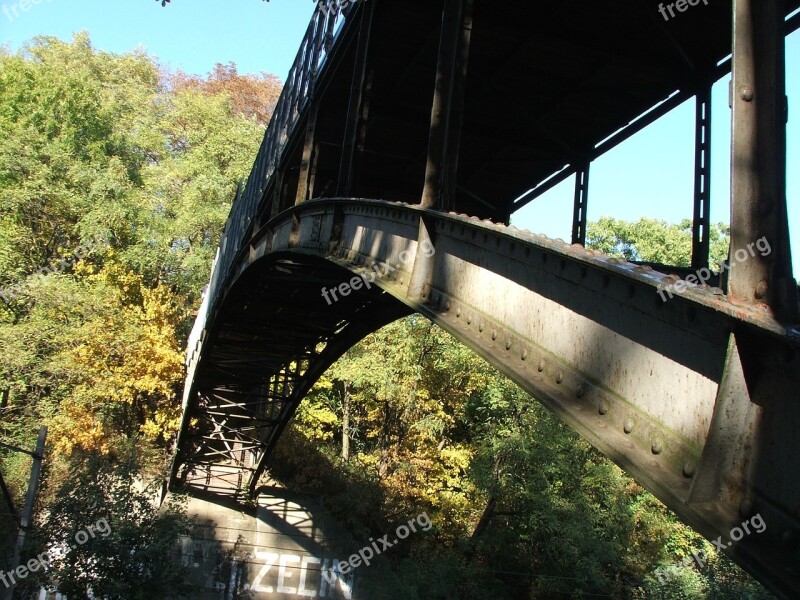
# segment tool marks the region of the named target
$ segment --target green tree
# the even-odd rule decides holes
[[[208,78],[187,78],[162,70],[154,58],[139,52],[116,55],[95,50],[87,34],[77,34],[70,43],[47,37],[35,38],[14,55],[0,48],[0,269],[0,432],[3,441],[29,448],[40,424],[49,424],[51,448],[41,505],[44,514],[51,508],[58,482],[81,475],[77,468],[89,453],[108,455],[129,439],[138,449],[141,468],[160,468],[170,455],[180,410],[179,389],[183,374],[182,349],[238,182],[247,176],[279,86],[274,76],[239,76],[234,65],[219,66]],[[27,480],[27,462],[0,450],[0,468],[19,499]]]
[[[661,220],[642,218],[632,223],[611,217],[603,217],[588,224],[586,247],[601,251],[608,255],[621,257],[627,260],[650,262],[676,266],[690,266],[692,249],[692,222],[686,219],[677,224],[670,224]],[[709,233],[710,255],[709,261],[712,267],[727,259],[729,242],[729,227],[722,223],[711,226]]]
[[[170,495],[160,510],[157,506],[160,488],[158,481],[151,485],[143,485],[140,476],[141,466],[133,446],[129,444],[113,457],[91,453],[82,456],[83,461],[73,463],[68,474],[56,491],[37,540],[36,548],[29,550],[29,559],[43,552],[48,553],[48,569],[42,577],[27,582],[29,588],[42,583],[51,586],[72,599],[105,598],[112,600],[138,600],[185,597],[187,589],[183,583],[184,573],[174,554],[179,535],[188,534],[190,522],[181,499]]]

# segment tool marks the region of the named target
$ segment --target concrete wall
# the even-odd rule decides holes
[[[201,600],[250,598],[256,600],[292,600],[300,598],[329,598],[343,600],[355,599],[354,572],[344,576],[334,565],[348,557],[356,546],[344,529],[324,514],[319,504],[275,486],[259,496],[257,509],[250,509],[194,498],[189,501],[188,512],[196,518],[196,525],[190,537],[182,539],[180,545],[180,561],[189,573],[188,581],[197,588],[192,597]]]

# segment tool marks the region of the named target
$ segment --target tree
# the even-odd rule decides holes
[[[610,217],[603,217],[588,224],[586,246],[612,256],[617,256],[633,261],[644,261],[676,266],[687,266],[691,265],[692,241],[692,222],[686,219],[677,224],[669,224],[664,221],[646,218],[642,218],[635,222],[628,222]],[[710,253],[711,267],[727,259],[729,242],[729,226],[719,223],[709,229]]]
[[[83,476],[78,468],[88,455],[114,456],[115,449],[130,441],[138,451],[138,468],[156,473],[170,457],[181,409],[179,396],[183,373],[183,348],[238,182],[247,176],[277,93],[277,78],[238,75],[235,65],[219,66],[209,78],[190,78],[162,71],[152,58],[140,52],[117,55],[94,50],[87,34],[77,34],[69,44],[50,37],[35,38],[14,55],[0,48],[0,271],[0,436],[8,443],[27,448],[40,423],[49,425],[51,449],[41,500],[41,515],[51,508],[59,482]],[[0,470],[19,497],[27,480],[27,464],[0,450]],[[97,485],[113,485],[110,478]]]
[[[36,541],[36,549],[29,552],[28,560],[47,552],[48,570],[38,578],[25,583],[31,588],[36,584],[47,584],[72,599],[105,598],[109,600],[139,600],[186,597],[188,589],[183,583],[184,573],[174,554],[179,535],[188,534],[190,522],[186,515],[184,503],[180,498],[172,495],[161,509],[157,507],[160,485],[142,485],[139,473],[142,468],[133,445],[129,444],[112,457],[94,452],[82,454],[83,461],[73,463],[67,476],[58,488]]]
[[[240,75],[235,64],[231,62],[226,64],[217,63],[211,73],[204,79],[186,74],[180,71],[170,75],[169,83],[175,93],[186,89],[200,91],[209,97],[226,96],[234,114],[253,120],[261,126],[266,127],[276,106],[282,90],[282,83],[277,76],[265,72],[258,75]]]

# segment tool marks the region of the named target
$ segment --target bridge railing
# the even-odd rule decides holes
[[[341,6],[339,1],[319,0],[318,4],[291,68],[244,188],[238,190],[220,242],[218,256],[212,271],[208,292],[208,307],[213,308],[257,209],[262,196],[281,159],[286,144],[314,92],[318,76],[341,30],[339,26],[356,8],[355,0]]]

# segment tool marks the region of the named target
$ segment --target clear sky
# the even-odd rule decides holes
[[[35,35],[52,35],[68,41],[74,31],[88,31],[96,48],[121,53],[140,46],[164,65],[200,75],[210,72],[215,63],[235,62],[242,73],[267,72],[286,77],[315,5],[313,0],[174,0],[164,9],[159,0],[38,0],[29,0],[28,11],[22,11],[18,0],[0,0],[0,42],[15,50]],[[631,220],[645,216],[676,222],[692,215],[694,108],[692,100],[594,162],[591,169],[588,216],[591,221],[607,214]],[[790,107],[788,171],[789,218],[796,278],[800,270],[800,161],[800,31],[787,38],[787,79]],[[712,222],[729,220],[729,174],[730,113],[727,100],[728,77],[716,84],[712,104]],[[512,221],[516,226],[569,240],[571,228],[573,182],[571,178],[514,215]]]

